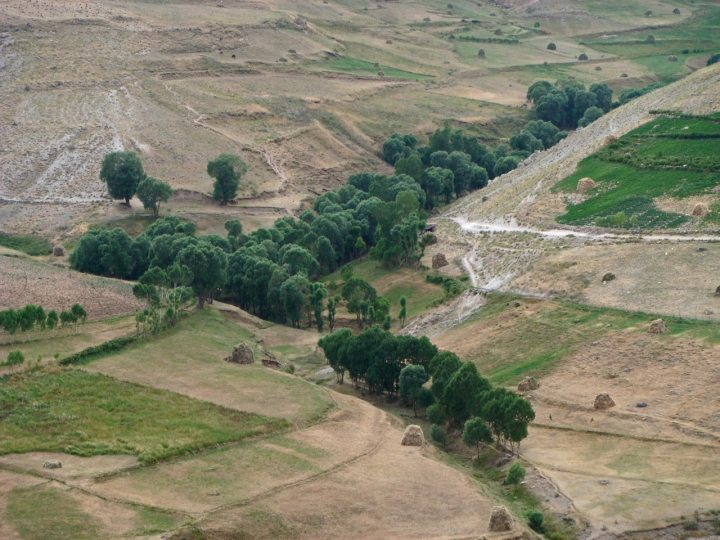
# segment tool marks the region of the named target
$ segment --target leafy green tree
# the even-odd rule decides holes
[[[20,350],[13,350],[8,353],[8,357],[4,365],[10,366],[24,364],[25,358],[23,354]]]
[[[54,310],[49,311],[47,315],[46,323],[47,327],[51,330],[54,330],[58,323],[59,319],[57,312],[53,309]]]
[[[80,303],[75,303],[71,308],[71,312],[76,318],[79,322],[84,323],[86,322],[88,314],[84,307]]]
[[[337,304],[335,299],[331,297],[328,300],[327,305],[328,317],[327,315],[329,329],[331,334],[333,333],[335,322],[336,308]]]
[[[427,408],[433,405],[435,401],[435,397],[432,393],[429,388],[423,387],[418,390],[416,397],[416,403],[421,407]]]
[[[711,56],[707,61],[706,66],[709,66],[714,64],[720,62],[720,53]]]
[[[538,150],[542,150],[545,148],[543,143],[527,130],[523,130],[522,132],[511,137],[509,141],[512,148],[530,153],[530,154]]]
[[[281,296],[285,312],[293,327],[299,328],[301,316],[306,305],[306,293],[309,283],[305,274],[301,273],[291,277],[284,282],[280,288]]]
[[[400,299],[400,303],[401,307],[398,317],[401,323],[401,326],[404,327],[405,325],[405,321],[407,314],[406,305],[407,301],[406,297],[402,296]]]
[[[318,328],[318,332],[322,332],[324,323],[322,315],[323,309],[323,301],[327,296],[327,290],[324,285],[317,283],[313,283],[309,285],[309,303],[313,310],[315,321]]]
[[[591,92],[583,90],[580,90],[575,93],[574,100],[574,105],[572,113],[573,122],[576,126],[587,110],[597,106],[597,96]]]
[[[214,179],[212,198],[224,205],[237,196],[241,178],[243,174],[247,171],[247,165],[240,157],[234,154],[224,153],[207,163],[207,174]]]
[[[336,252],[327,237],[323,236],[319,236],[316,244],[317,258],[321,268],[326,268],[332,273],[334,263],[336,262],[337,258]],[[359,238],[357,239],[361,241],[363,239]]]
[[[508,471],[508,473],[505,480],[505,484],[512,485],[518,485],[525,477],[526,471],[519,461],[515,461],[511,466]]]
[[[550,122],[559,127],[565,125],[565,120],[567,115],[566,111],[569,103],[568,97],[563,89],[553,88],[535,102],[535,113],[539,119]]]
[[[346,353],[348,346],[355,338],[351,330],[347,328],[343,328],[336,333],[327,335],[320,339],[318,344],[323,350],[328,362],[335,372],[338,383],[342,384],[344,379],[344,374],[347,369],[346,363],[348,358]]]
[[[418,182],[421,180],[424,169],[421,157],[416,151],[405,157],[400,157],[395,163],[395,174],[398,175],[404,174],[409,176]]]
[[[585,112],[582,118],[578,122],[578,127],[585,127],[596,120],[603,116],[603,111],[598,107],[589,107]]]
[[[9,308],[0,312],[0,326],[2,326],[5,331],[11,334],[14,334],[19,326],[19,322],[17,312],[13,308]]]
[[[192,274],[193,278],[190,284],[198,298],[198,308],[203,309],[206,298],[212,300],[212,293],[225,284],[227,277],[228,258],[225,252],[221,249],[208,244],[203,243],[196,245],[189,245],[178,252],[177,261],[181,266],[186,266]]]
[[[400,372],[399,385],[400,395],[412,405],[415,417],[417,417],[417,395],[419,391],[428,380],[429,378],[423,366],[413,364],[404,367]]]
[[[447,435],[444,429],[438,425],[431,425],[431,438],[435,441],[442,445],[445,445],[447,440]]]
[[[516,157],[512,156],[508,156],[499,159],[495,164],[494,173],[496,177],[507,173],[515,169],[518,165],[518,161]]]
[[[60,314],[59,319],[60,317],[61,327],[63,328],[68,325],[76,322],[77,320],[75,316],[71,312],[63,310]]]
[[[529,87],[526,96],[528,100],[533,102],[533,103],[537,104],[540,99],[544,97],[552,90],[553,86],[550,82],[542,80],[534,83]]]
[[[366,281],[359,277],[350,277],[346,282],[342,290],[342,296],[347,303],[347,308],[350,313],[356,314],[358,326],[360,324],[363,311],[363,303],[368,304],[365,308],[369,307],[369,303],[373,302],[377,295],[376,290]]]
[[[152,210],[154,218],[158,219],[160,204],[162,202],[167,202],[173,194],[173,190],[168,183],[153,177],[148,176],[138,184],[136,193],[139,199],[142,203],[145,209]]]
[[[291,276],[302,272],[308,276],[311,276],[317,273],[319,269],[319,264],[308,250],[302,247],[295,245],[283,246],[280,253],[282,254],[281,262],[287,269]]]
[[[146,176],[140,160],[134,152],[124,151],[107,153],[102,162],[99,178],[107,184],[109,195],[114,199],[124,199],[127,206],[130,206],[130,200],[135,194],[139,184]]]
[[[426,414],[429,422],[433,423],[431,424],[443,425],[449,420],[447,415],[439,404],[433,404],[427,408]]]
[[[478,394],[491,390],[491,384],[478,373],[476,365],[473,362],[469,361],[463,364],[452,376],[449,380],[443,394],[443,402],[450,416],[459,422],[464,422],[471,417],[476,406]]]
[[[432,376],[432,384],[431,389],[433,394],[442,401],[447,384],[456,371],[462,366],[461,360],[453,353],[449,351],[442,351],[433,358],[430,363],[429,371]]]
[[[544,521],[545,515],[540,511],[531,509],[526,512],[525,516],[528,522],[529,527],[538,533],[542,533],[544,529]]]
[[[481,418],[476,417],[469,420],[465,423],[462,435],[462,439],[465,444],[469,446],[476,446],[479,460],[481,447],[482,444],[490,444],[493,440],[491,430]]]
[[[595,94],[597,101],[597,106],[606,114],[612,107],[612,102],[613,90],[605,83],[595,83],[590,86],[589,91]]]
[[[544,148],[548,149],[558,142],[556,138],[560,129],[550,122],[546,122],[542,120],[535,120],[527,123],[524,129],[534,137],[542,142]]]
[[[383,330],[389,331],[391,328],[392,324],[392,320],[391,315],[387,314],[384,319],[382,325]]]

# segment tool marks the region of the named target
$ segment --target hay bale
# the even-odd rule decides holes
[[[307,20],[304,19],[298,16],[294,19],[294,23],[304,29],[307,29]]]
[[[421,427],[417,425],[409,425],[406,429],[402,440],[401,445],[406,446],[425,446],[425,440],[423,432]]]
[[[255,361],[254,354],[252,348],[246,343],[241,343],[234,347],[231,354],[223,360],[230,363],[243,364],[253,364]]]
[[[380,77],[384,77],[385,75],[384,71],[378,71],[377,75]]]
[[[588,55],[586,53],[582,53],[578,56],[578,60],[584,61],[589,59]]]
[[[423,20],[423,22],[431,22],[431,19],[429,17],[425,17]]]
[[[58,460],[49,460],[44,462],[43,467],[46,468],[51,469],[55,469],[62,468],[62,462]]]
[[[602,68],[600,66],[596,66],[595,69],[597,71],[602,71]]]
[[[379,62],[375,62],[374,64],[374,68],[379,68],[380,66]]]
[[[540,386],[536,379],[528,376],[523,379],[518,385],[518,390],[524,392],[535,390],[539,388]]]
[[[440,252],[432,257],[432,269],[438,269],[449,265],[445,255]]]
[[[589,177],[585,177],[578,181],[577,190],[579,192],[583,192],[591,189],[597,186],[597,183]]]
[[[648,10],[645,12],[645,16],[648,17],[652,16],[653,14],[652,10]]]
[[[655,319],[651,324],[647,332],[649,334],[662,334],[668,332],[668,329],[662,319]]]
[[[55,245],[53,248],[53,256],[58,257],[62,257],[66,255],[66,251],[62,245]]]
[[[716,289],[715,294],[716,297],[720,297],[720,287],[719,285]]]
[[[612,135],[607,135],[604,140],[604,145],[608,145],[613,143],[617,141],[618,139],[616,136]]]
[[[603,282],[608,282],[613,280],[617,277],[612,272],[608,272],[603,276],[602,281]]]
[[[503,31],[499,28],[494,31],[494,34],[498,36],[502,36],[503,35]]]
[[[628,74],[627,73],[623,73],[619,76],[622,78],[628,78]]]
[[[493,507],[490,520],[489,527],[489,532],[505,532],[513,530],[513,520],[511,515],[505,507],[501,506]]]
[[[671,55],[668,57],[668,61],[673,62],[677,62],[678,60],[677,56],[673,55]]]
[[[387,41],[386,39],[386,44],[392,44],[393,42],[392,40],[388,39]]]
[[[568,79],[573,80],[577,78],[573,75],[569,75],[568,78]]]
[[[650,34],[648,36],[647,34],[645,41],[652,42],[656,41],[654,35]]]
[[[609,395],[609,394],[604,392],[597,395],[595,399],[594,405],[594,409],[599,410],[605,410],[615,406],[615,403]]]
[[[488,196],[484,196],[481,198],[481,202],[483,202],[483,203],[488,201],[489,199],[489,197]]]
[[[549,50],[553,50],[553,51],[557,49],[557,48],[556,44],[552,43],[550,43],[547,45],[547,49]]]
[[[699,204],[696,204],[692,211],[692,216],[701,217],[705,216],[706,215],[710,212],[709,208],[706,204],[702,203],[697,203]]]
[[[673,11],[672,13],[678,15],[681,13],[679,9],[679,8],[676,7]]]
[[[486,58],[486,54],[484,50],[482,48],[478,50],[478,57],[482,58]]]

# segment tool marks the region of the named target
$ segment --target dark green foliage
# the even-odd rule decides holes
[[[247,166],[243,160],[239,156],[232,154],[225,153],[220,155],[207,163],[207,172],[214,180],[212,198],[222,204],[226,204],[237,196],[241,178],[243,174],[247,171]]]
[[[421,407],[427,408],[433,405],[435,401],[435,397],[432,393],[430,389],[426,387],[421,387],[418,391],[416,395],[416,403]]]
[[[19,365],[25,362],[25,358],[23,354],[20,350],[13,350],[8,353],[7,361],[1,363],[0,365],[9,366]]]
[[[188,268],[192,274],[193,278],[189,285],[193,288],[198,298],[198,306],[202,309],[206,299],[212,299],[213,292],[224,285],[226,281],[226,273],[228,265],[227,255],[222,249],[208,244],[200,244],[186,246],[178,253],[177,260],[179,264]]]
[[[101,166],[100,177],[107,185],[109,194],[113,199],[123,199],[128,206],[131,198],[135,195],[137,187],[146,176],[140,160],[134,152],[125,151],[108,153],[104,158]]]
[[[43,238],[38,236],[30,235],[16,235],[0,232],[0,246],[20,251],[32,256],[44,255],[48,255],[52,253],[52,244]]]
[[[399,380],[399,389],[401,397],[403,398],[413,406],[415,416],[417,416],[417,398],[420,391],[429,378],[423,365],[416,365],[410,364],[401,369]]]
[[[469,446],[476,446],[478,454],[478,459],[480,456],[480,450],[482,445],[492,443],[493,439],[491,431],[487,424],[480,418],[476,417],[467,421],[465,424],[462,435],[462,439],[465,444]]]
[[[441,406],[437,404],[433,404],[427,408],[426,414],[429,422],[436,424],[441,426],[445,424],[448,420],[447,414],[443,410]]]
[[[173,190],[168,183],[153,177],[148,176],[137,185],[137,195],[145,209],[152,210],[155,218],[157,218],[159,214],[160,203],[168,201],[173,194]]]
[[[709,66],[716,63],[720,62],[720,53],[712,55],[707,61],[707,64],[705,65]]]
[[[525,515],[528,522],[529,527],[535,531],[541,533],[544,528],[544,522],[545,516],[541,511],[537,510],[528,510]]]
[[[539,119],[553,124],[558,128],[572,128],[577,126],[589,108],[598,107],[602,113],[609,111],[612,107],[612,89],[605,83],[592,84],[588,91],[583,84],[572,81],[561,85],[559,82],[554,85],[547,81],[539,81],[528,87],[527,98],[535,103],[535,113]]]
[[[432,377],[432,383],[431,390],[438,399],[442,400],[448,382],[457,370],[461,368],[462,362],[455,354],[450,351],[443,351],[436,356],[430,361],[429,371]]]
[[[401,370],[410,363],[425,368],[429,363],[430,359],[437,354],[437,349],[426,337],[416,338],[412,336],[397,336],[374,325],[355,335],[347,328],[323,337],[318,343],[323,350],[328,361],[338,375],[338,380],[342,382],[342,375],[346,370],[356,384],[362,379],[366,382],[370,393],[384,391],[392,395],[398,390]],[[418,370],[414,370],[412,378],[408,371],[405,391],[412,392]]]
[[[426,281],[443,286],[444,292],[445,292],[444,297],[445,300],[453,298],[461,294],[464,288],[461,282],[455,278],[437,273],[426,275]]]
[[[587,109],[582,117],[578,122],[578,127],[585,127],[596,120],[600,118],[603,114],[603,110],[598,107],[594,106]]]
[[[148,264],[147,256],[149,249],[149,243],[143,234],[134,241],[123,229],[118,227],[112,230],[103,227],[95,229],[90,229],[79,241],[69,258],[72,268],[79,271],[83,272],[120,278],[136,278],[143,274]]]
[[[95,346],[89,347],[62,359],[58,363],[61,365],[79,365],[86,364],[96,359],[112,353],[117,352],[125,348],[129,345],[137,341],[137,337],[132,336],[117,338],[107,341]]]
[[[59,319],[56,311],[52,310],[47,314],[42,306],[38,306],[29,304],[24,307],[16,310],[12,308],[0,311],[0,326],[6,333],[13,334],[18,331],[25,332],[33,330],[37,330],[54,329]],[[65,312],[65,323],[85,322],[87,317],[87,313],[81,305],[76,303],[72,307],[71,311]]]
[[[441,426],[437,425],[431,425],[431,438],[436,442],[442,445],[445,445],[447,440],[447,435],[445,431]]]
[[[465,362],[460,368],[455,371],[446,384],[442,397],[442,401],[449,415],[459,423],[462,423],[471,418],[476,409],[477,403],[480,398],[480,394],[490,391],[491,386],[488,380],[479,375],[476,365],[472,362]]]
[[[508,471],[505,481],[506,484],[511,485],[517,485],[525,479],[526,471],[519,461],[515,461],[511,466]]]

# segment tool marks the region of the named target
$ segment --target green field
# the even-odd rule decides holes
[[[361,277],[376,288],[378,294],[383,296],[389,301],[391,314],[394,320],[400,309],[400,298],[404,296],[407,300],[407,319],[418,315],[434,302],[442,299],[444,294],[441,286],[432,284],[425,281],[426,272],[415,271],[405,268],[384,268],[380,262],[366,258],[349,264],[353,268],[354,276]],[[336,282],[340,287],[335,291],[330,291],[331,294],[341,294],[343,280],[338,271],[324,278],[324,283]]]
[[[32,256],[44,255],[48,255],[52,253],[52,244],[43,238],[32,235],[16,235],[0,232],[0,246],[20,251]]]
[[[171,392],[120,381],[111,377],[71,369],[26,373],[6,377],[0,389],[0,411],[3,421],[0,425],[0,454],[17,452],[46,451],[64,452],[84,456],[104,454],[134,454],[142,461],[150,462],[217,444],[240,440],[250,436],[268,433],[289,426],[287,421],[229,409]]]
[[[720,124],[711,118],[677,118],[659,117],[626,135],[619,140],[580,162],[577,171],[554,186],[553,192],[574,192],[580,178],[591,177],[599,185],[588,192],[589,198],[578,204],[568,206],[566,214],[556,218],[559,222],[577,225],[599,224],[627,228],[676,228],[692,219],[687,215],[662,211],[654,207],[653,199],[666,195],[680,199],[691,196],[713,193],[720,180]],[[626,219],[612,224],[601,220],[624,211]]]
[[[325,70],[338,71],[363,75],[377,75],[381,70],[386,77],[405,78],[419,80],[431,79],[433,75],[411,72],[385,65],[380,62],[379,67],[375,67],[375,63],[348,56],[341,56],[327,59],[321,63],[313,62],[309,63],[307,67],[314,67],[318,66]]]

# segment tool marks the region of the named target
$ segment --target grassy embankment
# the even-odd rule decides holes
[[[52,244],[43,238],[38,236],[30,235],[17,235],[0,232],[0,246],[15,250],[20,251],[32,256],[44,255],[48,255],[52,253]]]
[[[581,203],[568,206],[567,213],[557,218],[559,222],[577,225],[600,224],[598,225],[631,228],[676,228],[692,219],[684,214],[660,210],[654,206],[654,198],[668,196],[678,199],[700,195],[711,195],[720,182],[720,123],[715,118],[672,118],[660,117],[635,130],[580,162],[577,171],[554,186],[553,192],[575,192],[580,178],[591,177],[599,185],[587,192],[588,198]]]
[[[625,330],[644,333],[649,325],[657,316],[652,314],[589,306],[567,302],[531,299],[511,294],[494,293],[489,295],[487,306],[457,327],[448,332],[445,339],[456,340],[455,336],[470,335],[481,336],[476,343],[459,341],[456,351],[465,360],[472,360],[477,364],[480,372],[495,385],[514,385],[526,376],[541,377],[550,373],[566,358],[590,342],[597,341],[609,331]],[[711,322],[663,316],[669,332],[665,335],[704,339],[710,343],[720,342],[720,329],[717,324]]]

